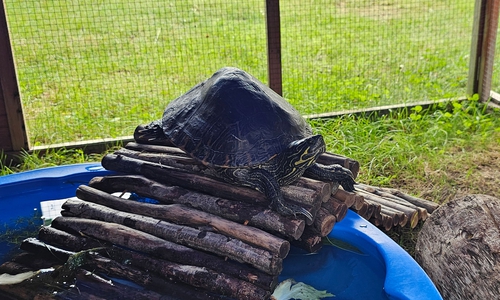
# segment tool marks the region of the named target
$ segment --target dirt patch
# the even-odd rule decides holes
[[[496,145],[492,145],[482,151],[471,153],[464,149],[452,149],[446,158],[438,168],[433,168],[429,165],[425,165],[423,178],[409,179],[396,179],[392,182],[392,186],[423,198],[440,203],[444,203],[452,199],[470,194],[484,194],[498,197],[500,194],[500,146]]]

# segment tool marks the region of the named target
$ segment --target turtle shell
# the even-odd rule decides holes
[[[311,129],[300,114],[283,98],[257,79],[245,72],[236,68],[223,68],[218,71],[210,78],[194,87],[186,93],[170,103],[165,110],[162,120],[163,130],[166,136],[171,142],[208,166],[217,167],[249,167],[263,164],[288,147],[291,142],[311,135]]]

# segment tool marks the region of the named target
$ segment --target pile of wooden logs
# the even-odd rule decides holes
[[[24,241],[21,248],[29,252],[0,267],[0,274],[50,266],[72,259],[71,269],[79,285],[67,286],[64,292],[69,295],[85,292],[94,297],[101,297],[85,287],[92,286],[109,293],[125,293],[122,297],[128,297],[153,299],[166,292],[175,299],[268,299],[276,286],[283,262],[292,244],[313,253],[323,246],[322,240],[345,215],[349,207],[378,226],[388,229],[394,226],[415,226],[438,206],[431,202],[409,196],[398,191],[357,184],[355,193],[346,192],[337,185],[302,177],[295,184],[281,188],[286,201],[300,205],[313,214],[313,220],[282,216],[269,209],[269,202],[262,194],[252,189],[234,186],[214,178],[209,170],[175,147],[129,143],[126,147],[104,157],[101,163],[106,169],[116,171],[116,175],[93,178],[88,184],[77,187],[76,199],[68,200],[63,206],[62,217],[56,218],[50,227],[42,227],[37,239],[31,238]],[[352,159],[324,152],[317,161],[324,164],[340,164],[349,169],[357,176],[360,164]],[[120,285],[120,291],[115,291],[101,275],[124,278],[148,289],[141,291]],[[132,201],[116,195],[127,192],[140,201]],[[44,262],[34,266],[26,266],[26,261],[40,261]],[[90,280],[88,274],[101,278]],[[5,291],[5,287],[0,286],[0,291]]]
[[[352,207],[359,215],[368,220],[373,224],[387,231],[397,226],[407,226],[414,228],[418,225],[419,221],[425,221],[430,214],[440,206],[437,203],[409,195],[395,189],[375,187],[364,184],[355,184],[356,194],[364,199]]]

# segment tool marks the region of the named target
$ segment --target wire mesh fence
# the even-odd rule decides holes
[[[168,1],[146,0],[69,1],[65,0],[39,1],[5,0],[25,116],[32,145],[38,145],[132,135],[136,125],[159,118],[164,108],[169,102],[223,66],[237,66],[267,83],[266,24],[266,3],[262,0],[233,1],[223,0],[200,0]],[[302,114],[307,114],[433,99],[460,97],[465,95],[473,16],[474,1],[458,0],[385,0],[381,1],[361,0],[341,1],[289,0],[280,2],[281,18],[283,81],[283,94]]]

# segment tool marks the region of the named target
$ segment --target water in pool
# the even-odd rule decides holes
[[[324,298],[337,300],[348,299],[360,299],[383,300],[389,299],[383,289],[385,277],[385,265],[378,257],[364,253],[360,251],[352,251],[329,245],[325,245],[318,253],[310,254],[293,247],[284,262],[284,268],[279,280],[282,281],[291,278],[298,282],[303,282],[310,285],[319,290],[326,290],[336,297]]]

